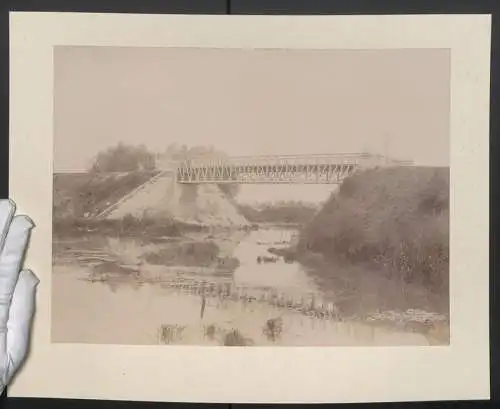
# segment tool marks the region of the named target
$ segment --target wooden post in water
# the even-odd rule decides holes
[[[310,310],[311,311],[315,311],[316,305],[315,300],[315,296],[313,292],[311,299]]]
[[[204,294],[203,294],[201,298],[201,304],[200,315],[200,319],[203,319],[205,311],[206,305],[206,298]]]

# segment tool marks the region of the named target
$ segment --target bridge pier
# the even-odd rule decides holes
[[[178,191],[178,201],[179,211],[185,216],[191,216],[196,215],[198,211],[197,206],[198,188],[198,184],[186,185],[179,184],[176,188]]]

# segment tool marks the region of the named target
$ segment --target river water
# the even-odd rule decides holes
[[[93,268],[73,256],[81,244],[73,242],[65,246],[72,251],[72,256],[58,258],[53,270],[52,301],[52,337],[54,342],[66,342],[112,344],[251,345],[314,346],[428,345],[426,338],[419,334],[393,330],[360,322],[339,321],[332,312],[331,304],[302,266],[297,263],[287,263],[282,259],[270,259],[269,247],[281,247],[293,240],[294,230],[270,228],[249,232],[233,249],[232,255],[239,259],[240,265],[232,274],[222,274],[206,269],[141,265],[139,279],[114,279],[111,273],[105,281],[88,281]],[[312,298],[325,312],[322,317],[306,313],[292,306],[308,304]],[[133,258],[134,244],[122,242],[123,257]],[[224,296],[214,288],[228,288],[228,295]],[[140,276],[157,277],[156,281],[141,280]],[[268,257],[268,262],[259,262],[259,257]]]

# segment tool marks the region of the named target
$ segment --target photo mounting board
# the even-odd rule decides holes
[[[36,222],[26,264],[41,278],[31,353],[23,370],[9,389],[9,395],[15,397],[79,398],[142,401],[265,403],[320,403],[488,399],[489,395],[489,98],[491,19],[488,15],[299,16],[203,16],[12,12],[11,16],[10,149],[10,195],[17,202],[20,212],[30,215]],[[451,128],[450,141],[451,187],[450,260],[451,345],[446,347],[360,347],[248,348],[55,344],[50,342],[50,329],[53,101],[53,48],[62,45],[81,45],[152,47],[181,47],[328,49],[447,48],[451,54]]]

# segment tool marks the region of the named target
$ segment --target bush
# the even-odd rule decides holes
[[[130,172],[144,170],[154,170],[156,166],[155,163],[155,155],[149,152],[144,145],[136,146],[132,146],[120,143],[117,146],[109,148],[98,153],[94,161],[92,168],[92,172]]]
[[[235,199],[237,196],[240,190],[240,185],[238,184],[229,183],[226,183],[222,184],[218,184],[218,186],[221,191],[224,195],[230,199]]]
[[[186,266],[203,266],[207,267],[212,265],[218,261],[219,248],[214,242],[196,242],[187,242],[172,243],[158,251],[145,254],[143,259],[148,263],[158,265],[177,265],[181,263]]]
[[[225,334],[224,336],[223,343],[224,346],[232,346],[230,347],[239,346],[251,346],[255,343],[250,338],[246,337],[242,334],[242,332],[237,329],[233,329]]]

